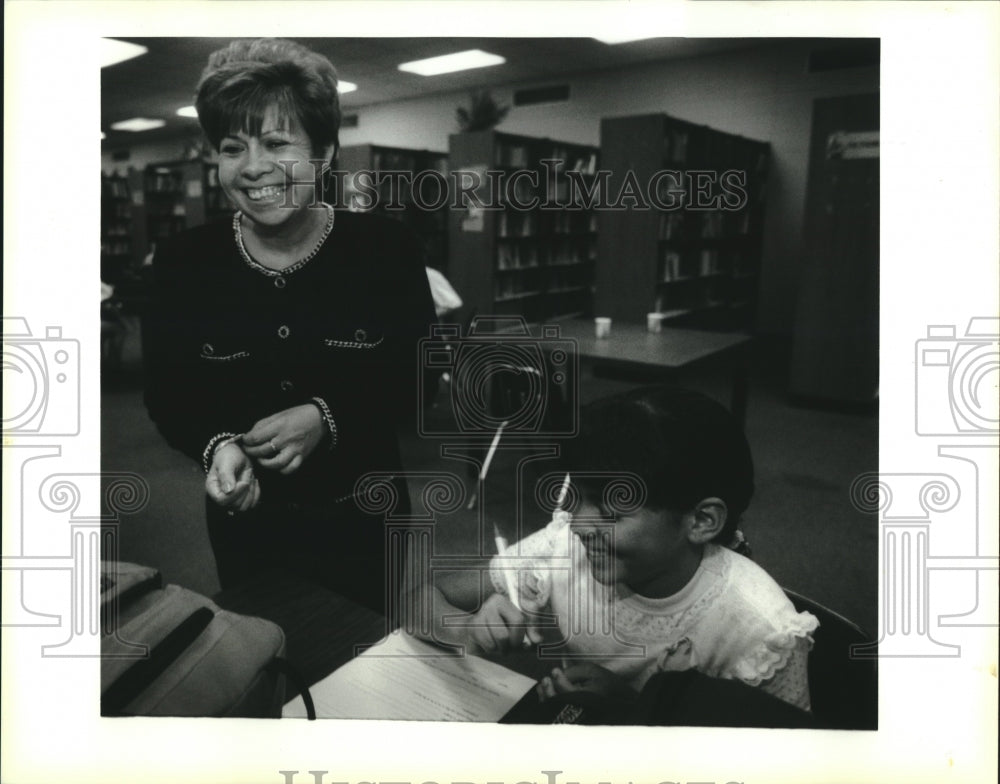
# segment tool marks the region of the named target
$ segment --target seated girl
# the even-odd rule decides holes
[[[673,387],[643,388],[589,405],[581,413],[581,431],[564,449],[571,480],[566,511],[557,511],[549,524],[492,558],[486,598],[482,599],[480,576],[467,572],[448,575],[434,586],[432,636],[439,641],[465,645],[472,653],[499,654],[519,649],[525,641],[553,644],[565,662],[538,685],[543,698],[580,690],[628,700],[657,672],[693,669],[713,678],[734,679],[759,688],[803,710],[810,710],[806,662],[818,621],[808,613],[798,613],[775,581],[758,565],[729,547],[740,537],[736,526],[753,493],[753,468],[749,447],[739,425],[723,407],[699,394]]]

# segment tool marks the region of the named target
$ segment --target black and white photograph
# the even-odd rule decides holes
[[[4,669],[32,674],[4,692],[4,716],[14,715],[33,679],[60,668],[87,733],[68,732],[66,760],[37,758],[38,717],[4,730],[4,747],[21,752],[2,780],[43,781],[75,769],[88,781],[127,780],[139,764],[150,781],[342,782],[347,781],[876,781],[886,774],[981,782],[996,760],[998,354],[996,165],[997,95],[957,89],[969,71],[998,86],[997,11],[977,2],[950,18],[944,5],[825,3],[831,26],[797,3],[683,3],[652,6],[572,3],[171,3],[125,4],[119,25],[61,3],[8,5],[23,32],[13,62],[46,66],[4,90],[26,111],[62,83],[65,106],[5,132],[8,152],[68,136],[67,172],[17,156],[5,179],[8,209],[46,198],[31,235],[10,221],[4,320]],[[903,26],[930,41],[932,21],[943,19],[938,70],[903,45]],[[85,58],[80,75],[47,62],[60,44]],[[51,197],[82,177],[87,207]],[[201,27],[179,17],[197,7],[211,23]],[[929,100],[916,107],[918,76]]]
[[[102,69],[102,281],[112,291],[102,305],[114,315],[102,389],[102,467],[111,483],[130,470],[149,484],[149,504],[120,527],[116,557],[158,571],[161,581],[212,596],[222,611],[270,619],[284,634],[284,659],[310,687],[281,712],[331,718],[592,722],[877,728],[876,523],[850,494],[852,481],[877,469],[879,40],[875,39],[551,39],[108,39],[128,59]],[[104,715],[258,715],[259,704],[227,703],[279,655],[271,640],[256,652],[255,631],[211,648],[212,657],[256,658],[226,666],[237,681],[197,695],[199,660],[141,680],[128,657],[105,661],[101,704]],[[107,644],[123,654],[149,624],[170,635],[159,599],[132,610],[141,591],[108,561],[120,622]]]

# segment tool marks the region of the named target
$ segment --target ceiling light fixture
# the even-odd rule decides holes
[[[101,38],[100,43],[100,63],[102,68],[117,64],[142,55],[148,52],[147,47],[111,38]]]
[[[415,73],[424,76],[430,76],[502,64],[506,62],[505,57],[474,49],[405,63],[398,65],[398,70]]]
[[[338,93],[341,94],[352,92],[358,89],[358,84],[351,82],[342,80],[338,80],[337,89]]]
[[[110,124],[111,129],[116,130],[134,132],[139,132],[159,128],[165,126],[166,122],[161,119],[154,119],[138,117]]]
[[[198,114],[196,108],[192,105],[188,105],[177,109],[176,114],[181,117],[198,119]]]
[[[594,39],[606,44],[613,45],[638,41],[647,40],[656,37],[641,33],[636,35],[625,33],[620,34],[615,34],[600,36],[594,36]]]

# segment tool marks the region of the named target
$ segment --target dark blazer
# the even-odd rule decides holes
[[[260,471],[261,484],[304,503],[322,503],[350,493],[357,478],[366,472],[400,470],[396,431],[398,423],[416,418],[421,380],[418,340],[429,335],[435,315],[423,262],[413,235],[399,222],[374,215],[338,211],[332,232],[315,258],[279,273],[249,264],[239,253],[230,222],[194,228],[164,243],[154,258],[155,295],[144,328],[148,330],[146,404],[151,417],[168,443],[201,463],[205,448],[218,433],[247,433],[259,419],[318,397],[326,402],[336,426],[337,444],[328,436],[292,478]]]

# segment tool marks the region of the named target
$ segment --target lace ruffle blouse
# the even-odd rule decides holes
[[[593,661],[623,676],[637,692],[656,672],[695,669],[711,677],[742,680],[804,710],[810,709],[806,663],[818,621],[811,613],[798,613],[778,584],[753,561],[728,549],[707,544],[698,571],[682,589],[669,597],[653,599],[630,592],[623,585],[605,586],[593,578],[583,543],[571,532],[567,513],[558,513],[549,525],[513,545],[491,561],[491,581],[498,592],[507,594],[506,570],[515,570],[520,603],[525,610],[554,614],[571,660]]]

